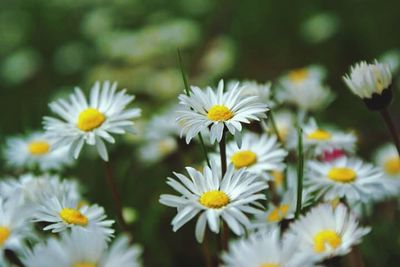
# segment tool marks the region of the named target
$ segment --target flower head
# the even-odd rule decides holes
[[[84,144],[95,145],[100,156],[106,161],[108,161],[108,153],[104,141],[114,143],[115,141],[111,134],[123,134],[126,132],[133,132],[133,118],[140,116],[140,109],[135,108],[127,109],[125,108],[134,98],[134,96],[127,95],[124,90],[116,92],[117,84],[106,81],[102,85],[97,81],[91,89],[89,103],[80,88],[75,88],[75,93],[70,95],[70,102],[62,99],[56,101],[50,104],[51,110],[61,118],[44,117],[44,126],[47,136],[53,140],[56,146],[61,146],[66,145],[70,147],[70,153],[77,159]]]
[[[178,115],[177,119],[178,123],[182,128],[181,135],[185,134],[187,144],[195,136],[203,130],[209,130],[211,143],[220,142],[225,128],[233,135],[238,136],[242,130],[242,123],[250,123],[251,120],[258,120],[266,116],[265,114],[268,109],[266,105],[260,102],[258,96],[252,96],[242,97],[243,88],[236,87],[224,93],[224,84],[221,79],[216,92],[209,86],[205,91],[197,87],[192,88],[190,97],[182,94],[179,96],[181,108],[177,111]]]
[[[193,218],[200,213],[196,226],[196,239],[202,243],[206,226],[208,224],[211,231],[219,234],[220,219],[224,220],[232,231],[238,235],[244,234],[244,227],[250,226],[250,222],[244,213],[258,214],[260,210],[253,207],[258,204],[257,200],[265,199],[265,195],[260,192],[267,187],[266,183],[257,180],[257,176],[242,169],[236,171],[234,167],[230,164],[225,175],[221,177],[220,169],[212,160],[211,168],[205,167],[203,173],[189,167],[186,168],[189,175],[188,177],[178,173],[174,173],[178,181],[172,178],[168,178],[168,184],[183,196],[167,195],[161,195],[160,202],[164,205],[177,208],[178,212],[174,219],[172,220],[173,230],[176,231]]]

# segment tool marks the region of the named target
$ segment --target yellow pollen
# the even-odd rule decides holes
[[[88,218],[79,211],[80,210],[69,208],[65,208],[61,210],[59,214],[63,221],[69,224],[73,224],[77,225],[86,226],[88,223]]]
[[[314,251],[318,253],[323,253],[329,250],[335,249],[341,245],[342,241],[341,237],[334,231],[332,230],[325,230],[318,233],[314,236]]]
[[[280,265],[279,264],[269,263],[263,263],[265,264],[261,264],[260,267],[280,267]]]
[[[77,263],[72,266],[73,267],[96,267],[97,265],[98,264],[87,262],[79,262],[81,263]]]
[[[212,190],[214,191],[210,191],[203,193],[199,199],[200,204],[201,204],[206,207],[214,209],[218,209],[223,207],[229,204],[230,199],[229,198],[224,192],[217,190]]]
[[[300,69],[294,70],[288,73],[290,74],[288,74],[290,81],[291,81],[295,83],[300,83],[304,81],[308,78],[309,74],[308,70],[306,68],[302,68]]]
[[[2,246],[8,238],[10,234],[10,232],[9,228],[2,226],[0,226],[0,246]]]
[[[330,169],[327,175],[330,179],[336,182],[345,183],[350,183],[355,181],[356,179],[356,174],[352,169],[344,167],[334,167]]]
[[[267,221],[272,223],[279,222],[282,220],[283,220],[287,213],[289,208],[289,205],[285,204],[283,204],[277,207],[271,212],[269,214],[267,217]]]
[[[208,111],[207,115],[208,119],[212,120],[213,121],[226,121],[232,118],[234,114],[225,106],[223,105],[213,105]]]
[[[318,129],[313,132],[307,135],[307,138],[310,139],[321,141],[323,141],[331,139],[332,136],[331,135],[329,132],[322,130]]]
[[[273,171],[271,175],[272,175],[274,183],[275,183],[275,185],[279,187],[282,186],[284,179],[284,173],[281,171]]]
[[[400,173],[400,158],[398,157],[394,157],[388,160],[384,163],[384,168],[387,173],[391,175],[395,175]]]
[[[80,113],[78,119],[78,123],[77,125],[80,130],[88,132],[101,126],[106,119],[105,115],[100,112],[96,109],[92,108],[88,108]]]
[[[29,152],[33,155],[43,155],[48,153],[50,149],[50,146],[48,142],[44,141],[34,141],[28,144],[28,148]]]
[[[232,155],[231,157],[231,161],[235,168],[238,169],[245,167],[248,167],[256,163],[257,161],[257,156],[254,152],[247,150],[242,150],[244,151],[239,151]]]

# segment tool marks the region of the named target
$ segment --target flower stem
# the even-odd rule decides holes
[[[283,145],[284,143],[279,132],[272,110],[269,110],[268,115],[269,115],[269,119],[271,123],[272,128],[274,132],[277,137],[278,141]]]
[[[226,147],[226,135],[225,128],[224,130],[221,141],[220,140],[219,145],[221,164],[221,178],[222,180],[227,170],[227,166]],[[227,250],[228,249],[229,231],[229,230],[225,222],[222,222],[222,233],[220,233],[221,239],[221,246],[223,250]]]
[[[387,108],[382,110],[381,109],[380,113],[385,122],[386,125],[390,133],[397,150],[400,157],[400,137],[399,132],[398,132],[388,109]]]
[[[180,49],[177,49],[177,53],[178,59],[179,64],[182,78],[184,85],[185,91],[187,96],[190,96],[190,90],[189,85],[186,74],[183,64],[182,57],[180,51]],[[206,147],[201,133],[198,134],[198,135],[202,149],[204,156],[208,166],[210,167],[211,166],[210,163]]]
[[[301,212],[303,187],[304,166],[304,158],[303,147],[302,130],[299,126],[298,131],[298,147],[297,152],[298,150],[298,154],[297,161],[298,159],[297,170],[297,179],[298,177],[297,186],[297,200],[295,217],[298,218]]]
[[[365,267],[365,265],[363,259],[359,250],[358,246],[354,246],[352,249],[352,250],[347,256],[347,261],[349,266],[358,267]]]
[[[122,209],[120,194],[117,187],[116,182],[114,178],[111,166],[109,162],[105,162],[106,176],[106,180],[113,199],[114,206],[116,210],[117,218],[117,220],[122,230],[126,232],[128,231],[128,228],[123,216]]]

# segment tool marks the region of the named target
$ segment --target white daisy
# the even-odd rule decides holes
[[[290,225],[290,227],[286,235],[287,239],[294,235],[298,249],[304,254],[313,257],[317,256],[321,261],[336,256],[343,256],[350,252],[352,247],[360,243],[363,236],[364,236],[371,230],[368,228],[359,227],[356,217],[341,203],[335,208],[328,204],[321,204],[313,209]]]
[[[286,219],[289,220],[294,218],[296,210],[297,202],[297,184],[293,183],[285,192],[279,202],[280,203],[275,203],[269,202],[266,211],[262,213],[255,216],[255,220],[253,222],[252,228],[261,231],[277,225],[279,223]],[[307,190],[303,190],[302,195],[302,208],[305,208],[311,204],[312,197]]]
[[[220,219],[226,222],[229,227],[236,235],[240,235],[244,233],[244,227],[250,226],[250,222],[243,212],[255,214],[261,211],[253,206],[261,205],[256,201],[265,199],[265,194],[259,193],[267,187],[266,183],[257,180],[257,176],[248,172],[243,169],[236,171],[232,165],[229,165],[226,174],[222,178],[220,169],[213,160],[210,168],[206,166],[202,173],[190,167],[186,167],[189,177],[174,172],[179,181],[172,178],[168,178],[168,184],[183,196],[169,195],[161,195],[159,202],[167,206],[178,208],[178,213],[172,221],[173,230],[176,231],[186,223],[200,213],[196,226],[195,234],[198,242],[202,242],[207,223],[211,231],[215,233],[219,233],[220,227]]]
[[[364,99],[368,99],[372,98],[374,94],[381,95],[385,89],[388,89],[392,82],[392,76],[389,65],[381,63],[375,60],[373,64],[369,64],[364,61],[356,64],[350,68],[350,74],[343,76],[344,81],[352,92],[358,96]]]
[[[311,257],[306,258],[294,257],[297,248],[295,242],[282,242],[278,228],[274,228],[267,232],[255,233],[251,234],[248,238],[230,242],[229,247],[229,251],[222,254],[223,267],[310,267],[315,266],[313,258]]]
[[[308,67],[291,71],[280,79],[278,89],[276,96],[278,101],[294,105],[303,112],[316,111],[326,107],[334,98],[333,94],[329,88],[322,83],[325,76],[325,72],[321,67],[315,66]]]
[[[377,165],[383,169],[385,174],[389,177],[399,179],[400,181],[400,158],[396,149],[396,147],[392,144],[385,144],[385,145],[379,148],[376,152],[374,157],[374,161]]]
[[[284,158],[287,156],[288,152],[282,148],[276,136],[258,135],[254,133],[247,132],[243,136],[242,144],[240,148],[236,142],[229,142],[226,149],[227,159],[236,169],[244,168],[248,171],[262,176],[265,179],[269,181],[270,177],[267,173],[268,171],[281,170],[285,168]]]
[[[311,151],[313,155],[319,156],[323,156],[327,152],[331,152],[335,150],[341,150],[350,153],[354,152],[355,146],[357,139],[355,135],[351,132],[347,133],[341,132],[339,131],[322,128],[318,125],[315,119],[311,118],[302,128],[303,132],[303,145],[306,150]],[[288,147],[293,149],[297,149],[297,131],[293,131],[290,135],[288,142]]]
[[[37,132],[25,136],[8,138],[6,141],[6,146],[4,152],[4,156],[9,166],[20,168],[33,168],[37,166],[41,171],[54,170],[59,170],[63,167],[72,164],[72,158],[68,156],[68,147],[62,147],[52,150],[52,145],[50,140],[43,133]]]
[[[50,104],[51,110],[61,118],[44,117],[44,127],[48,136],[55,142],[54,146],[61,146],[66,145],[70,147],[70,153],[73,154],[74,158],[78,158],[80,152],[84,144],[95,145],[100,156],[106,161],[108,161],[108,153],[103,139],[108,142],[114,143],[115,141],[111,134],[123,134],[126,132],[133,132],[133,118],[140,116],[140,109],[135,108],[127,109],[125,108],[134,98],[134,96],[127,95],[124,89],[116,93],[117,83],[103,82],[102,89],[99,82],[95,83],[91,90],[90,95],[89,103],[80,89],[76,88],[75,93],[70,95],[70,102],[61,99]]]
[[[185,134],[187,143],[201,131],[206,130],[210,132],[210,139],[211,143],[220,142],[225,128],[238,139],[242,130],[242,123],[250,123],[251,119],[256,121],[267,116],[265,114],[268,109],[266,105],[261,103],[258,96],[241,97],[244,88],[234,88],[224,93],[224,82],[220,80],[216,93],[210,86],[205,90],[192,86],[191,95],[189,96],[182,94],[179,96],[180,104],[180,109],[177,111],[178,115],[177,119],[178,123],[182,128],[181,135]]]
[[[110,237],[113,235],[114,231],[111,227],[114,222],[113,220],[106,220],[106,216],[103,208],[97,205],[90,205],[92,206],[84,205],[80,206],[80,202],[65,195],[60,197],[54,196],[46,196],[37,204],[37,208],[33,215],[34,221],[41,222],[45,222],[50,223],[42,229],[45,230],[51,230],[53,233],[62,232],[70,228],[81,228],[92,232],[97,231],[101,231],[105,236]]]
[[[391,189],[384,185],[387,181],[384,176],[383,172],[378,168],[373,166],[358,159],[343,157],[339,159],[331,162],[326,162],[310,161],[307,165],[305,177],[305,183],[309,188],[310,191],[317,191],[318,197],[323,196],[324,200],[331,201],[340,198],[344,198],[350,201],[356,201],[367,202],[371,200],[376,200],[385,196],[389,196],[393,194],[394,189]]]
[[[0,263],[3,259],[3,253],[4,249],[20,250],[22,248],[24,239],[28,237],[33,237],[32,230],[29,220],[29,216],[28,210],[22,209],[17,201],[11,200],[5,200],[0,196]]]
[[[62,267],[139,267],[141,266],[140,260],[141,248],[136,245],[130,246],[128,237],[122,236],[115,240],[110,249],[107,249],[107,244],[104,236],[100,233],[95,233],[84,231],[79,229],[75,229],[70,232],[62,234],[61,239],[50,238],[47,243],[36,245],[33,250],[27,253],[23,259],[24,264],[28,267],[51,267],[55,266]]]

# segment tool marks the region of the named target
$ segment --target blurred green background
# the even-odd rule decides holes
[[[315,116],[321,120],[337,124],[345,129],[356,129],[360,137],[360,154],[366,158],[384,140],[389,140],[377,114],[367,112],[362,102],[347,91],[341,77],[355,61],[376,59],[386,52],[400,48],[399,19],[400,1],[356,0],[317,1],[267,0],[250,1],[180,0],[169,1],[157,0],[76,0],[1,0],[0,5],[0,144],[8,136],[40,129],[42,117],[49,114],[48,102],[71,92],[76,85],[87,91],[95,80],[117,80],[120,88],[126,88],[136,96],[135,104],[143,109],[143,118],[138,123],[139,128],[154,114],[166,107],[177,103],[176,97],[183,90],[175,49],[181,49],[190,78],[190,84],[202,85],[215,84],[218,79],[253,79],[262,82],[275,79],[287,70],[319,63],[328,69],[328,82],[337,97],[327,110]],[[137,153],[142,136],[126,137],[111,148],[111,163],[120,183],[124,206],[135,209],[135,220],[131,227],[135,240],[145,247],[144,260],[146,266],[203,266],[200,247],[195,242],[193,221],[174,235],[169,224],[175,212],[160,205],[158,201],[160,193],[169,192],[164,179],[174,170],[182,170],[183,166],[201,162],[201,153],[195,145],[187,146],[180,141],[178,151],[156,164],[145,164],[138,158]],[[380,208],[370,222],[375,228],[361,247],[369,266],[397,266],[400,259],[400,240],[399,225],[389,221]],[[77,177],[85,186],[88,199],[106,207],[108,214],[114,217],[113,207],[106,187],[103,164],[90,150],[81,156],[76,165],[67,170],[66,175]],[[10,174],[1,161],[0,165],[1,175]]]

